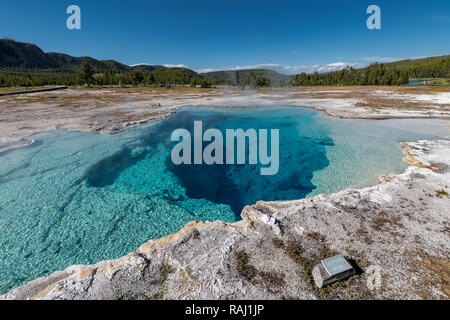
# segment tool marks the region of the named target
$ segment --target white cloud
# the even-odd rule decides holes
[[[221,68],[223,69],[209,68],[203,68],[205,69],[200,69],[194,70],[198,73],[205,73],[219,71],[228,70],[230,69],[225,69]]]
[[[173,67],[188,68],[190,68],[187,65],[183,64],[163,64],[163,66],[171,68]],[[153,64],[143,63],[140,63],[136,64],[130,65],[131,67],[140,66],[150,66]]]
[[[151,64],[143,63],[139,63],[137,64],[129,65],[130,67],[141,66],[148,66]]]
[[[175,67],[182,68],[190,68],[187,65],[183,64],[164,64],[163,66],[171,68]]]

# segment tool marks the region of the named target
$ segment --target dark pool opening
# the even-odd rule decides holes
[[[87,181],[91,186],[100,188],[113,184],[123,171],[152,155],[158,144],[163,144],[169,152],[165,162],[167,169],[185,189],[186,196],[193,199],[205,199],[217,204],[224,204],[229,206],[236,216],[239,216],[244,206],[253,204],[260,200],[270,201],[281,200],[290,200],[303,198],[316,188],[312,181],[313,173],[330,165],[326,156],[326,146],[333,145],[333,141],[322,128],[308,125],[312,120],[312,111],[300,108],[275,108],[256,112],[250,109],[244,109],[237,112],[227,112],[211,109],[204,111],[186,109],[179,112],[175,117],[165,120],[129,147],[93,165],[87,172]],[[219,129],[225,138],[226,129],[256,129],[279,130],[279,172],[272,176],[262,176],[259,168],[268,166],[248,164],[248,139],[246,143],[246,165],[173,164],[170,157],[170,151],[177,142],[170,142],[170,135],[176,128],[183,128],[192,133],[194,121],[202,121],[204,131],[210,128]],[[138,146],[151,147],[136,153],[131,149]],[[270,155],[270,139],[268,146]],[[204,148],[209,142],[204,142]]]

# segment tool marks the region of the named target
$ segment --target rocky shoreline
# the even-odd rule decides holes
[[[119,259],[104,261],[89,266],[77,265],[30,282],[3,295],[0,299],[420,299],[448,299],[450,295],[449,275],[450,231],[449,213],[450,201],[450,140],[405,142],[405,161],[411,164],[403,174],[383,176],[379,184],[369,188],[345,190],[334,194],[317,196],[309,199],[281,202],[261,202],[244,208],[241,221],[236,223],[210,222],[192,222],[175,234],[145,243],[137,250]],[[311,270],[320,260],[338,253],[345,255],[358,268],[358,274],[345,281],[318,290],[312,283]],[[260,219],[265,215],[270,215],[279,221],[280,225],[268,226]]]

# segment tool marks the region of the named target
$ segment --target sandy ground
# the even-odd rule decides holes
[[[305,88],[281,89],[240,90],[235,88],[204,89],[186,88],[161,89],[137,88],[70,89],[52,92],[0,97],[0,151],[24,145],[31,142],[30,136],[36,133],[57,129],[67,129],[111,133],[150,120],[163,118],[172,115],[177,108],[184,106],[211,106],[228,108],[233,107],[280,105],[312,107],[334,117],[369,119],[408,118],[439,118],[450,119],[450,88],[440,87],[309,87]]]

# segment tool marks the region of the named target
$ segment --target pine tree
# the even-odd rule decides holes
[[[131,74],[131,80],[134,86],[138,86],[143,80],[144,78],[141,72],[137,71],[132,71]]]
[[[81,82],[86,84],[89,85],[93,82],[93,76],[94,72],[89,63],[88,61],[84,62],[83,63],[80,70],[79,77]]]

